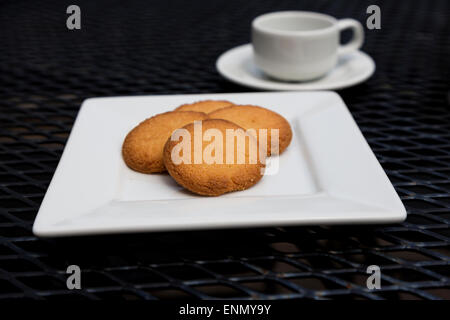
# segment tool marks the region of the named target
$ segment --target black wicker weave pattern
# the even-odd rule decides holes
[[[264,12],[288,9],[321,11],[340,18],[352,17],[365,22],[367,5],[377,2],[349,1],[205,1],[201,2],[163,1],[152,3],[145,1],[75,1],[82,8],[82,30],[69,32],[65,26],[67,1],[18,1],[0,1],[0,299],[66,299],[241,298],[376,299],[450,299],[450,114],[449,109],[450,3],[446,1],[379,1],[382,13],[382,30],[366,31],[365,49],[377,62],[377,73],[366,83],[340,92],[365,136],[407,207],[409,215],[405,223],[386,226],[302,227],[207,231],[91,237],[73,239],[39,240],[30,233],[32,223],[59,159],[80,105],[84,99],[95,96],[251,91],[222,80],[213,67],[217,56],[229,48],[249,41],[249,28],[252,18]],[[66,267],[75,263],[82,268],[82,291],[66,290]],[[382,290],[371,291],[365,287],[367,265],[380,265],[382,273]]]

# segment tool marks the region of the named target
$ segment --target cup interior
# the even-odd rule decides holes
[[[266,31],[277,32],[305,32],[321,30],[332,27],[334,24],[334,19],[325,15],[305,12],[281,12],[279,13],[274,13],[261,16],[255,20],[254,25],[256,27]]]

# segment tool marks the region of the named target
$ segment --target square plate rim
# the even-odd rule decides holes
[[[279,92],[250,92],[228,93],[214,93],[155,95],[125,96],[101,97],[89,98],[83,101],[66,144],[64,150],[44,198],[42,202],[38,213],[33,225],[33,233],[38,236],[43,237],[51,237],[113,233],[151,232],[164,231],[189,230],[217,228],[261,227],[291,225],[311,225],[318,224],[325,225],[355,223],[361,224],[389,222],[398,222],[403,221],[406,217],[406,211],[401,201],[378,161],[366,141],[343,100],[335,91],[295,91],[285,92],[281,91]],[[145,226],[126,226],[126,230],[122,227],[105,229],[87,228],[76,229],[64,228],[57,224],[44,224],[40,222],[43,214],[41,211],[45,202],[56,175],[63,165],[67,147],[71,144],[71,138],[82,120],[80,116],[85,112],[88,107],[93,108],[96,101],[114,99],[145,99],[158,97],[163,99],[169,97],[173,98],[196,97],[200,100],[202,96],[213,96],[222,97],[236,95],[272,95],[276,94],[287,95],[306,95],[312,93],[331,96],[334,99],[338,99],[339,104],[343,107],[341,111],[348,113],[355,127],[378,164],[379,168],[395,194],[393,196],[398,198],[399,206],[393,210],[389,210],[379,207],[380,216],[376,216],[372,219],[365,218],[359,219],[355,216],[347,219],[339,217],[322,221],[318,219],[284,221],[269,220],[260,222],[256,221],[249,222],[216,224],[212,223],[206,223],[194,225],[170,225],[165,228],[160,226],[156,229]],[[335,197],[326,193],[321,193],[320,196],[329,196],[325,199],[335,199]],[[353,200],[346,199],[350,202],[357,203]],[[108,203],[104,205],[108,208]],[[359,203],[361,206],[366,204]],[[346,200],[342,198],[338,200]]]

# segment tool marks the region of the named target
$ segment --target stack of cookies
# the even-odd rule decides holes
[[[149,174],[167,171],[178,184],[194,193],[206,196],[216,196],[230,192],[248,189],[257,183],[263,177],[266,156],[281,154],[288,146],[292,138],[291,128],[287,120],[273,111],[253,105],[236,105],[228,101],[208,100],[180,106],[173,111],[156,115],[142,122],[129,132],[124,141],[122,149],[123,158],[128,167],[138,172]]]

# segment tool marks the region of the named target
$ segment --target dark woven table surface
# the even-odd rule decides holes
[[[76,1],[82,12],[82,30],[68,32],[66,24],[68,1],[15,1],[0,1],[0,299],[68,299],[241,298],[378,299],[450,299],[450,115],[449,110],[450,2],[446,0],[422,1],[253,1]],[[225,50],[249,42],[250,21],[257,15],[271,11],[290,9],[320,11],[340,18],[351,17],[365,23],[367,6],[375,3],[381,7],[382,23],[380,30],[367,30],[363,50],[373,57],[377,65],[376,73],[369,81],[349,89],[339,91],[407,208],[409,215],[405,223],[385,226],[294,227],[85,237],[65,239],[41,240],[32,235],[31,226],[53,174],[82,101],[90,97],[102,96],[252,91],[223,80],[215,70],[215,59]],[[366,288],[366,267],[373,264],[380,265],[382,273],[382,290],[371,291]],[[66,269],[72,263],[82,268],[82,290],[69,291],[66,287]]]

